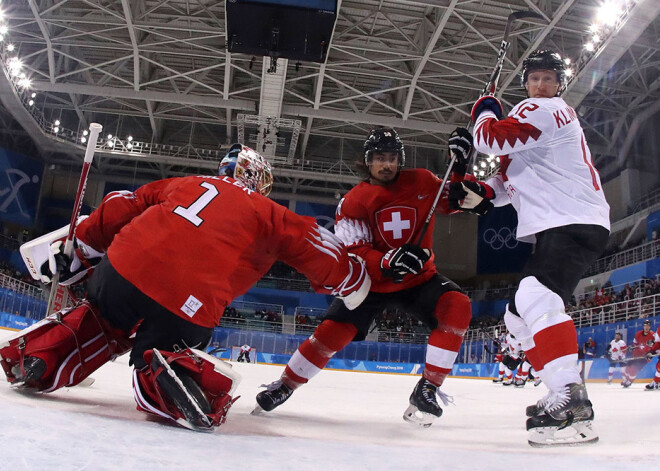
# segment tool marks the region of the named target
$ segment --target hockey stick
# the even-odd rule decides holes
[[[532,11],[517,11],[512,13],[508,16],[503,38],[498,54],[496,64],[487,83],[486,83],[479,97],[488,94],[494,95],[501,72],[506,53],[510,45],[508,40],[514,21],[520,20],[526,18],[532,18],[543,19],[542,16]],[[452,156],[433,203],[426,218],[423,226],[417,241],[417,245],[420,245],[425,235],[447,181],[456,159],[455,155],[452,151]],[[465,127],[469,130],[472,124],[471,118]]]
[[[98,137],[102,129],[102,125],[95,123],[91,123],[89,136],[82,169],[76,194],[67,237],[66,236],[63,252],[65,256],[71,257],[73,250],[73,242],[75,234],[76,223],[80,214],[89,171],[91,166]],[[48,301],[46,315],[50,315],[53,311],[57,311],[57,321],[61,320],[59,312],[64,306],[65,287],[59,285],[59,272],[56,272],[52,278],[51,288]]]

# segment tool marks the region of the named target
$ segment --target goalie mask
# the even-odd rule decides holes
[[[252,149],[241,144],[233,144],[229,151],[219,164],[218,174],[222,176],[229,176],[239,181],[248,188],[259,193],[264,196],[268,195],[272,189],[273,179],[271,168],[269,164],[262,156]]]
[[[563,91],[566,84],[566,64],[559,54],[550,50],[538,50],[531,53],[528,58],[523,61],[521,83],[524,88],[528,80],[529,73],[533,71],[542,70],[550,70],[555,72],[560,86],[558,96]]]
[[[395,130],[391,128],[379,128],[372,130],[364,145],[364,161],[367,166],[370,166],[371,157],[374,152],[390,152],[397,153],[399,157],[398,167],[403,167],[405,164],[405,153],[403,144]]]

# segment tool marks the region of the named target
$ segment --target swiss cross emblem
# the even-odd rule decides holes
[[[405,206],[396,206],[383,209],[376,213],[376,220],[379,233],[388,246],[392,248],[398,247],[410,241],[416,225],[416,211],[414,208]]]

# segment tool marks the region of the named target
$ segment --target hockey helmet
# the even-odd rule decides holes
[[[405,164],[405,153],[403,144],[395,130],[391,128],[379,127],[380,128],[373,129],[364,144],[364,161],[366,165],[369,165],[373,152],[393,152],[398,154],[399,158],[399,167],[403,167]]]
[[[538,70],[551,70],[555,72],[560,86],[560,93],[566,85],[566,64],[559,54],[550,50],[536,50],[530,54],[528,58],[523,61],[521,83],[523,87],[525,87],[530,72]]]
[[[219,164],[218,174],[222,176],[229,176],[239,181],[248,188],[259,193],[264,196],[268,195],[272,189],[273,181],[271,166],[262,156],[252,149],[241,144],[233,144],[229,151]]]
[[[649,325],[650,327],[651,323],[649,319],[647,319],[643,321],[642,325]]]

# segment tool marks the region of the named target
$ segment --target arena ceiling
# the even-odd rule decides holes
[[[515,22],[500,82],[499,94],[507,109],[525,97],[518,81],[522,60],[539,47],[552,48],[571,59],[575,74],[564,95],[580,116],[597,165],[606,178],[630,166],[657,172],[656,140],[646,146],[638,135],[659,128],[650,117],[657,113],[660,101],[660,4],[657,0],[619,1],[619,19],[595,32],[591,31],[603,0],[479,0],[341,0],[325,64],[278,60],[278,73],[268,73],[270,59],[227,52],[225,2],[212,0],[5,0],[0,5],[7,30],[1,45],[4,74],[0,74],[2,142],[16,149],[31,149],[56,172],[68,172],[80,166],[84,149],[81,132],[93,121],[105,126],[92,172],[116,181],[136,184],[169,176],[211,172],[230,144],[240,137],[250,146],[263,145],[255,139],[265,130],[267,115],[279,118],[278,136],[271,140],[270,159],[275,161],[276,195],[329,203],[359,180],[352,166],[371,127],[381,124],[395,126],[405,143],[408,164],[443,171],[448,133],[468,122],[469,111],[493,68],[508,15],[513,11],[532,10],[543,19]],[[20,74],[12,71],[12,58],[20,59]],[[20,78],[30,80],[29,91],[19,85]],[[591,40],[593,52],[584,47]]]

